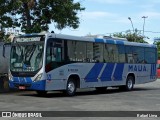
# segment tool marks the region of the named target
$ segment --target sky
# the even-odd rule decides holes
[[[94,35],[108,35],[119,32],[125,33],[126,30],[132,30],[136,28],[139,30],[142,30],[142,36],[143,34],[143,30],[144,20],[142,16],[148,17],[145,19],[144,34],[147,38],[146,39],[149,43],[153,43],[153,39],[156,37],[160,37],[160,0],[75,0],[76,3],[77,1],[81,3],[82,7],[85,7],[85,11],[79,12],[78,15],[80,19],[80,23],[79,28],[75,29],[71,28],[68,27],[62,30],[60,30],[56,29],[54,23],[51,24],[49,30],[52,31],[52,30],[56,33],[72,35],[80,36],[84,36],[89,34]],[[127,18],[129,17],[131,18],[131,21],[130,20]],[[133,23],[133,28],[131,23],[131,22]]]

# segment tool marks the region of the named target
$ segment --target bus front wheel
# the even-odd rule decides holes
[[[133,89],[134,85],[134,77],[133,76],[129,76],[127,77],[126,86],[126,90],[130,91],[131,90]]]
[[[65,93],[69,96],[74,96],[76,92],[76,83],[73,79],[69,79],[67,83],[66,89]]]
[[[133,90],[134,84],[134,77],[132,76],[128,76],[126,81],[126,85],[122,86],[119,87],[120,90],[124,90],[129,91]]]

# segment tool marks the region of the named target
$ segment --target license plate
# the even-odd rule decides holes
[[[24,86],[19,86],[20,91],[21,90],[25,90],[27,88]]]

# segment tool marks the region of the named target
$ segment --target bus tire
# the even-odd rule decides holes
[[[47,95],[47,91],[36,90],[38,91],[35,92],[39,95],[37,96],[46,96]]]
[[[120,90],[130,91],[133,90],[134,84],[134,77],[132,76],[128,76],[126,81],[126,85],[122,86],[119,87]]]
[[[76,86],[76,82],[72,79],[70,78],[67,83],[66,90],[65,92],[67,96],[74,96],[76,92],[77,87]]]
[[[129,91],[133,90],[134,84],[134,77],[132,76],[128,76],[126,82],[126,90]]]

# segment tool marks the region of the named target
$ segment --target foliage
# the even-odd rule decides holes
[[[0,0],[0,22],[4,28],[13,27],[21,27],[21,31],[27,33],[39,32],[48,30],[49,29],[48,25],[52,22],[53,22],[55,23],[55,27],[59,29],[62,29],[68,26],[74,28],[78,28],[80,22],[79,21],[79,17],[77,16],[78,12],[83,10],[86,8],[81,7],[80,3],[79,2],[75,2],[72,0]]]
[[[1,31],[0,32],[0,41],[7,43],[10,43],[11,41],[12,40],[8,37],[11,35],[5,35],[5,33]]]
[[[153,44],[157,45],[158,57],[159,60],[160,58],[160,42],[159,41],[155,41]]]
[[[126,31],[127,32],[123,34],[122,32],[120,33],[116,33],[112,35],[115,37],[126,38],[128,41],[133,42],[148,43],[142,39],[145,37],[141,36],[141,34],[136,28],[134,33],[130,33],[132,32],[130,30]]]
[[[4,32],[2,31],[0,31],[0,41],[2,41],[4,36]]]

